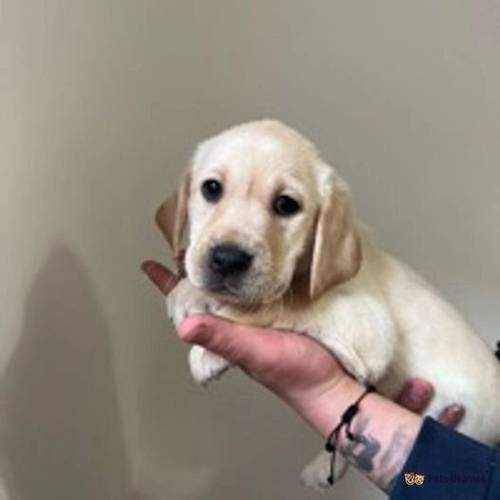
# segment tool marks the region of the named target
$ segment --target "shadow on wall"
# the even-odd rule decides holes
[[[122,432],[111,362],[109,334],[90,282],[78,258],[67,248],[60,246],[52,251],[45,264],[36,277],[26,301],[24,323],[18,344],[6,368],[0,388],[0,405],[3,409],[0,433],[2,437],[2,463],[6,469],[6,485],[10,500],[105,500],[132,498],[130,472]]]

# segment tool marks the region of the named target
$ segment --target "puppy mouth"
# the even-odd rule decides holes
[[[243,293],[241,284],[234,282],[229,277],[224,279],[215,279],[209,276],[204,281],[204,287],[211,292],[219,294],[225,296],[229,296],[235,298],[241,298]]]
[[[224,279],[215,279],[207,274],[203,282],[203,286],[209,293],[213,294],[223,301],[241,306],[256,307],[272,303],[280,298],[286,291],[288,287],[284,282],[276,287],[265,287],[268,293],[262,293],[262,289],[252,291],[244,285],[249,282],[244,279],[231,279],[231,277]]]
[[[242,245],[228,242],[219,242],[209,249],[204,255],[197,273],[200,279],[200,286],[221,300],[234,305],[255,307],[269,303],[277,299],[283,294],[287,287],[285,283],[278,283],[263,272],[261,260],[256,251],[249,250]]]

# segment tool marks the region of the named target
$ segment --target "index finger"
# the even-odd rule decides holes
[[[174,289],[180,279],[163,265],[155,261],[148,260],[143,262],[141,265],[142,270],[164,295],[166,295]]]

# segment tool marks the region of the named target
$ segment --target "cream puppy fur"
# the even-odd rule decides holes
[[[157,212],[157,222],[175,251],[180,252],[187,238],[185,265],[187,276],[167,298],[169,315],[177,326],[188,315],[207,312],[240,322],[302,332],[314,337],[333,353],[356,379],[365,384],[374,384],[381,394],[394,399],[408,378],[421,376],[434,384],[435,395],[426,413],[434,417],[448,404],[459,402],[466,406],[466,416],[457,429],[487,444],[500,443],[500,364],[486,344],[445,300],[411,269],[371,243],[354,215],[348,186],[335,170],[321,159],[314,146],[297,132],[279,122],[267,120],[248,123],[229,129],[199,145],[176,196],[163,204]],[[193,347],[188,358],[195,381],[205,384],[229,368],[226,361],[200,347]],[[323,454],[302,473],[305,483],[319,487],[327,485],[328,456]]]

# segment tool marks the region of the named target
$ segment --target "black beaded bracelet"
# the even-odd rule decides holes
[[[340,421],[328,436],[325,446],[327,452],[331,453],[330,472],[328,479],[330,485],[334,485],[334,471],[338,437],[342,427],[346,426],[346,434],[348,439],[352,441],[356,439],[350,428],[352,420],[359,410],[359,405],[363,398],[368,394],[375,391],[375,387],[371,386],[368,386],[365,391],[361,394],[355,402],[348,406],[342,415]]]

